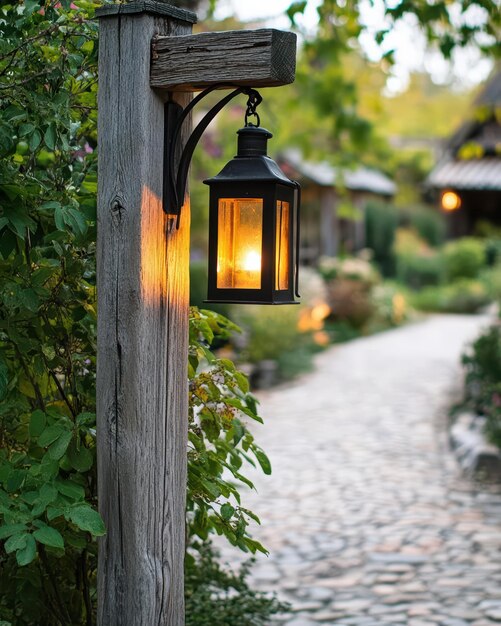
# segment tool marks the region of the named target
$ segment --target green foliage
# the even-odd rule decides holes
[[[501,261],[498,261],[494,266],[488,267],[481,271],[480,275],[480,279],[490,297],[491,301],[501,303]]]
[[[393,248],[396,230],[398,225],[398,214],[395,208],[391,204],[375,201],[371,201],[367,203],[365,213],[365,228],[366,246],[373,251],[373,259],[376,264],[384,276],[393,276],[395,271],[395,258]]]
[[[447,243],[443,250],[446,276],[450,280],[454,280],[462,278],[477,278],[481,270],[485,265],[486,261],[485,248],[485,244],[480,240],[469,237],[466,237]]]
[[[479,384],[484,384],[489,385],[501,382],[501,328],[497,325],[493,325],[486,330],[473,342],[470,350],[462,356],[462,363],[465,368],[467,385],[473,386]]]
[[[238,313],[238,318],[248,335],[248,342],[245,352],[245,358],[253,364],[263,360],[274,359],[294,349],[301,340],[301,333],[298,328],[299,314],[299,307],[293,306],[271,306],[267,307],[257,306],[247,306],[244,310]]]
[[[410,294],[410,301],[413,307],[420,310],[432,312],[474,313],[488,304],[491,300],[487,291],[483,284],[479,281],[474,280],[462,279],[447,285],[431,286]]]
[[[424,254],[402,254],[398,256],[397,263],[397,275],[399,280],[408,287],[415,289],[420,289],[424,287],[441,283],[444,274],[443,261],[439,252],[434,251]]]
[[[413,289],[419,289],[425,286],[438,284],[443,280],[444,272],[442,255],[435,249],[431,248],[427,242],[413,228],[399,228],[397,232],[394,248],[396,259],[396,276],[400,282]]]
[[[274,596],[269,597],[265,593],[252,591],[247,581],[252,563],[252,560],[244,564],[237,573],[225,570],[221,566],[217,554],[209,543],[201,545],[194,543],[186,562],[186,626],[236,626],[268,626],[272,615],[285,612],[289,607],[277,601]]]
[[[417,205],[408,207],[400,211],[400,224],[412,228],[429,245],[433,247],[437,247],[444,243],[446,231],[446,227],[443,214],[436,210],[429,207]]]
[[[462,362],[465,372],[465,381],[463,405],[486,417],[486,434],[492,442],[501,447],[501,329],[499,325],[493,325],[484,331],[472,344],[470,348],[462,356]]]
[[[262,546],[248,535],[247,528],[250,520],[259,521],[256,515],[241,505],[239,486],[253,487],[252,483],[241,471],[245,462],[260,466],[266,475],[271,473],[271,465],[265,454],[256,444],[246,424],[246,419],[262,422],[257,412],[257,402],[249,392],[249,383],[247,377],[237,370],[230,360],[216,358],[208,349],[215,337],[225,335],[236,328],[231,322],[214,312],[192,308],[190,318],[189,389],[188,507],[189,533],[206,541],[211,532],[223,534],[231,544],[237,546],[244,551],[266,551]]]
[[[484,53],[499,56],[499,33],[501,22],[498,5],[495,1],[477,0],[459,0],[453,8],[447,0],[441,0],[431,3],[420,0],[409,0],[398,3],[384,1],[383,6],[387,20],[391,24],[371,34],[376,42],[383,45],[383,54],[385,40],[395,24],[411,15],[430,43],[436,46],[445,58],[450,58],[454,49],[476,44]],[[333,0],[323,0],[318,9],[321,18],[325,23],[322,34],[325,38],[336,35],[340,24],[344,27],[338,38],[337,46],[346,45],[361,33],[363,21],[359,13],[363,8],[354,0],[341,4]],[[293,17],[304,10],[306,3],[295,2],[296,9],[293,13]],[[470,17],[472,7],[477,9],[478,20],[473,23]],[[389,50],[384,55],[388,62],[393,62],[393,50]]]
[[[75,8],[53,2],[28,2],[2,5],[0,19],[0,402],[0,535],[4,547],[0,554],[0,610],[3,618],[14,624],[79,624],[92,620],[97,552],[95,538],[106,530],[96,509],[95,434],[95,274],[94,265],[96,160],[92,148],[96,141],[95,80],[97,24],[90,20],[93,3],[76,1]]]

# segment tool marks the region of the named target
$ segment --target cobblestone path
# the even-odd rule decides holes
[[[256,478],[259,494],[246,494],[245,502],[262,517],[263,526],[254,533],[270,549],[270,557],[259,557],[253,581],[261,589],[278,591],[280,597],[291,602],[295,612],[284,621],[289,626],[332,624],[339,626],[389,626],[400,624],[411,626],[485,626],[501,622],[501,497],[495,488],[478,488],[461,477],[446,445],[445,412],[460,379],[459,358],[465,343],[477,335],[487,318],[450,315],[431,317],[423,322],[333,348],[318,357],[316,371],[291,385],[260,393],[261,411],[267,424],[256,431],[257,439],[272,459],[273,476]]]

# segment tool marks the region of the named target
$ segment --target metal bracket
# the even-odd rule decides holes
[[[253,88],[241,86],[236,88],[212,107],[195,128],[186,143],[182,150],[177,171],[175,166],[176,158],[179,148],[178,143],[181,127],[193,109],[203,98],[216,89],[224,87],[231,88],[236,85],[215,85],[203,91],[190,102],[184,109],[178,104],[172,101],[166,102],[164,106],[164,149],[163,208],[166,214],[177,217],[177,228],[179,228],[181,211],[185,196],[188,172],[194,151],[205,130],[220,111],[234,98],[243,92],[260,103],[261,95]]]

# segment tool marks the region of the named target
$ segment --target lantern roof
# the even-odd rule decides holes
[[[240,181],[262,183],[277,183],[293,187],[297,185],[287,177],[274,160],[267,156],[267,140],[273,136],[268,130],[257,126],[246,126],[238,131],[238,146],[237,155],[225,165],[221,171],[215,176],[203,181],[207,185],[226,183],[236,183]]]

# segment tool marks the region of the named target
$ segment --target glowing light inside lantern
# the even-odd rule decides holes
[[[453,211],[459,209],[461,205],[461,199],[459,195],[452,191],[447,191],[442,194],[441,202],[442,208],[446,211]]]
[[[263,200],[259,198],[220,198],[218,205],[218,240],[217,263],[217,287],[227,289],[261,289],[261,258],[263,211]]]
[[[244,271],[261,271],[261,254],[255,251],[248,251],[244,257],[243,266]]]

